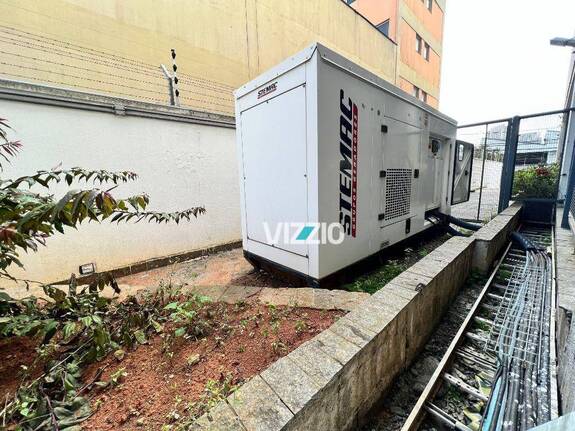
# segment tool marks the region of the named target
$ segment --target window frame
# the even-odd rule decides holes
[[[432,13],[433,7],[433,1],[435,0],[425,0],[425,5],[429,12]]]
[[[425,60],[429,62],[430,60],[430,53],[431,49],[430,45],[426,42],[424,40],[424,46],[422,54]]]
[[[420,98],[420,88],[415,85],[412,84],[413,88],[412,89],[412,96],[418,99]]]
[[[385,36],[389,38],[390,19],[388,18],[376,26],[376,27],[380,33],[384,34]],[[380,28],[380,26],[386,25],[384,24],[387,24],[387,33],[383,32]]]
[[[418,54],[422,54],[422,47],[424,42],[422,37],[417,33],[416,34],[416,43],[415,47],[416,51]]]

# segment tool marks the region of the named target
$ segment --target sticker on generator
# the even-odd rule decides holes
[[[259,99],[266,96],[271,93],[276,91],[277,89],[277,81],[276,81],[259,90],[257,94],[257,98]]]
[[[345,100],[343,89],[340,89],[340,141],[339,145],[341,158],[340,163],[339,188],[340,192],[339,209],[339,222],[343,227],[346,234],[356,238],[356,219],[357,197],[357,157],[358,135],[358,110],[357,106],[349,97]]]

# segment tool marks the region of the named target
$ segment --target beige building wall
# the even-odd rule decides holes
[[[392,83],[396,82],[397,46],[377,31],[368,21],[339,0],[209,0],[27,0],[0,0],[0,77],[78,89],[165,104],[169,101],[167,86],[159,67],[162,62],[171,69],[170,48],[176,48],[182,105],[220,113],[233,113],[232,90],[315,41],[323,43]]]

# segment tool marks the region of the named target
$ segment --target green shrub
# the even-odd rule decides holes
[[[552,199],[556,197],[557,187],[557,183],[559,175],[559,166],[556,162],[555,164],[534,166],[516,171],[514,177],[512,195],[513,199],[538,198],[548,198]]]

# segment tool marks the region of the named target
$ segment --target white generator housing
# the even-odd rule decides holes
[[[244,254],[253,263],[266,262],[304,277],[312,284],[431,226],[425,214],[435,208],[448,215],[453,200],[468,200],[472,150],[462,144],[456,146],[456,122],[413,97],[320,44],[316,43],[235,91],[236,103],[237,144],[240,176],[242,234]],[[338,238],[337,243],[329,240],[330,235]],[[457,178],[454,186],[453,171]]]

